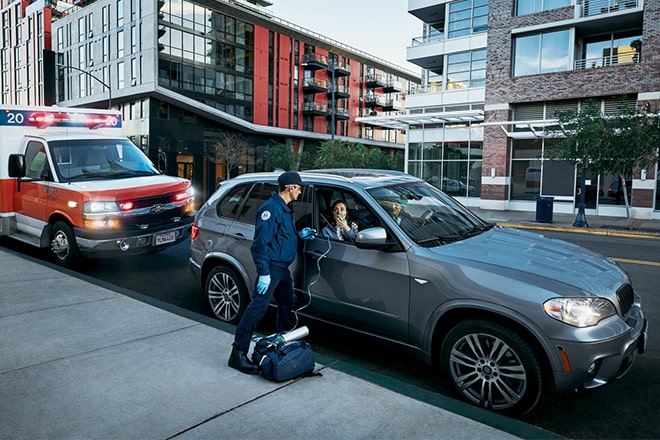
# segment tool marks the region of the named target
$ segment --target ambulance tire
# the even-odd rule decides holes
[[[63,221],[58,221],[53,226],[51,230],[51,244],[50,248],[53,259],[58,265],[65,266],[72,266],[76,264],[81,256],[71,226],[67,223]]]

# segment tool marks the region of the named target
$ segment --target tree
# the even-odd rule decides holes
[[[626,179],[637,169],[646,169],[657,163],[660,143],[660,115],[657,110],[653,113],[649,105],[639,108],[631,108],[623,99],[618,108],[618,113],[614,115],[603,114],[597,101],[590,100],[583,107],[576,111],[564,111],[555,113],[561,130],[553,134],[561,139],[549,152],[551,158],[570,160],[587,168],[596,174],[612,174],[619,177],[622,187],[627,216],[630,220],[629,200],[627,196]]]
[[[231,132],[223,132],[219,140],[210,145],[206,150],[205,154],[206,158],[214,163],[221,163],[225,164],[227,177],[231,176],[232,171],[242,163],[246,162],[246,158],[250,147],[249,143],[245,137],[239,133]]]
[[[297,154],[293,152],[292,146],[282,143],[276,143],[268,146],[268,169],[265,171],[270,171],[278,168],[286,170],[293,170],[297,169],[297,165],[298,159]]]
[[[359,143],[351,143],[336,139],[322,142],[317,152],[314,164],[315,168],[360,168],[383,169],[403,169],[397,166],[402,163],[401,156],[393,155],[389,155],[378,148],[373,147],[369,148]]]

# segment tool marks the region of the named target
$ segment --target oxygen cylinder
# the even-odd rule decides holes
[[[309,335],[309,330],[306,326],[302,326],[302,327],[295,329],[285,333],[280,334],[273,342],[273,343],[278,345],[304,338]]]

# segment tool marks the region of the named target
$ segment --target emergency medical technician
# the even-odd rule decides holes
[[[252,256],[257,270],[258,278],[251,300],[237,327],[228,366],[247,374],[254,374],[258,372],[257,366],[251,362],[247,355],[253,332],[263,317],[273,296],[277,302],[277,333],[292,330],[293,324],[291,317],[293,301],[293,285],[289,267],[296,257],[297,245],[297,236],[294,224],[294,213],[290,203],[298,199],[301,193],[302,180],[297,172],[288,171],[281,174],[278,179],[278,192],[273,192],[271,197],[259,207],[257,214],[254,239],[251,248]],[[301,239],[310,239],[314,237],[314,232],[308,228],[304,228],[299,235]]]

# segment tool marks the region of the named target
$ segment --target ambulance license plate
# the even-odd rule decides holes
[[[155,240],[155,246],[171,243],[175,241],[176,239],[176,235],[174,231],[173,231],[162,234],[156,235]]]

